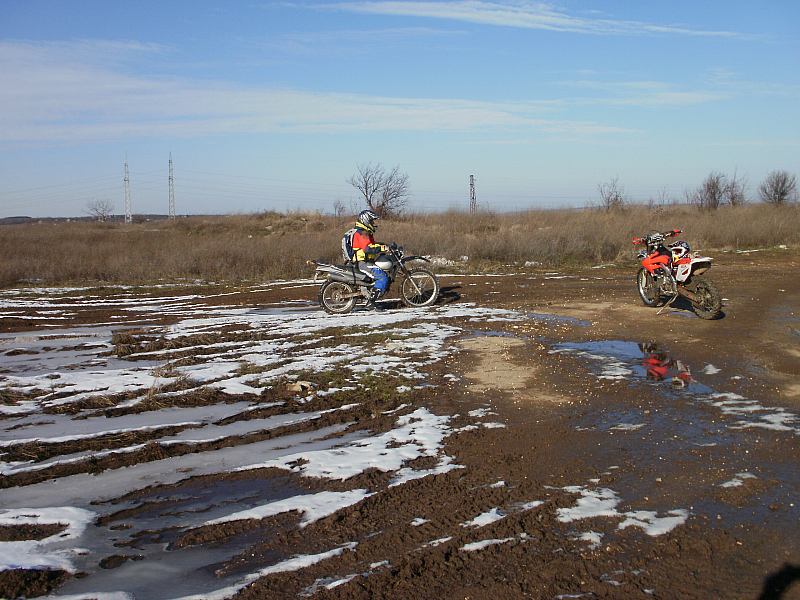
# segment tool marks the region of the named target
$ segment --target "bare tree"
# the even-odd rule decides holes
[[[378,197],[378,193],[381,188],[383,180],[385,176],[384,169],[380,163],[373,165],[372,163],[362,164],[357,166],[357,173],[350,177],[348,183],[355,188],[362,196],[368,207],[373,208]]]
[[[738,175],[735,171],[733,177],[726,182],[724,197],[730,206],[741,206],[747,202],[746,195],[747,182],[746,178],[738,176]]]
[[[782,170],[777,170],[769,173],[758,189],[760,199],[765,203],[779,206],[791,202],[796,202],[798,199],[798,194],[795,175]]]
[[[359,165],[355,174],[347,182],[358,190],[367,206],[382,216],[397,215],[403,211],[409,199],[408,175],[400,171],[399,166],[395,166],[388,174],[380,163],[375,164],[370,163]]]
[[[104,222],[108,220],[113,216],[114,206],[113,201],[106,199],[100,200],[93,200],[87,203],[87,214],[96,218],[99,222]]]
[[[652,210],[660,208],[670,204],[675,204],[676,200],[672,198],[666,185],[657,190],[655,197],[651,196],[648,201],[648,208]]]
[[[384,178],[380,192],[381,192],[380,202],[376,212],[385,216],[398,215],[403,211],[409,199],[408,178],[407,174],[399,170],[399,166],[395,166]]]
[[[598,184],[598,190],[601,198],[600,207],[607,211],[621,209],[625,203],[624,189],[618,183],[618,178],[616,177],[609,181],[609,182]]]
[[[343,216],[346,212],[346,208],[344,202],[340,199],[336,199],[333,204],[334,216],[339,217]]]
[[[727,185],[726,176],[719,172],[711,172],[695,191],[691,192],[687,192],[687,199],[701,209],[706,210],[714,210],[718,209],[726,195],[726,189]]]

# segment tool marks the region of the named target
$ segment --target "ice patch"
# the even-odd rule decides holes
[[[356,489],[344,492],[333,492],[327,491],[314,494],[297,496],[259,506],[205,522],[203,525],[212,525],[240,520],[255,519],[261,519],[283,513],[295,511],[304,514],[300,526],[304,527],[341,509],[355,504],[372,495],[364,489]]]
[[[602,517],[615,517],[620,515],[616,508],[621,500],[615,492],[606,488],[601,488],[597,490],[588,489],[581,486],[569,486],[562,489],[568,492],[581,495],[575,507],[557,509],[557,517],[559,521],[566,523],[587,518]]]
[[[499,508],[494,508],[477,516],[471,520],[461,523],[461,527],[469,527],[480,528],[505,518],[506,514],[502,512]]]
[[[670,531],[687,520],[689,513],[683,509],[668,510],[667,516],[659,517],[655,511],[637,511],[621,512],[616,509],[621,500],[616,492],[607,488],[602,488],[595,490],[586,488],[582,486],[569,486],[562,489],[568,492],[581,495],[575,507],[557,509],[557,517],[560,522],[566,523],[589,518],[601,517],[624,518],[617,528],[621,530],[631,526],[641,527],[647,535],[658,536]]]
[[[534,500],[536,501],[532,501],[518,505],[518,510],[523,511],[527,511],[542,505],[544,504],[544,501]]]
[[[698,398],[703,402],[720,409],[724,415],[740,417],[739,421],[730,426],[733,429],[761,428],[770,430],[792,432],[800,436],[800,415],[786,411],[783,407],[766,407],[755,401],[734,393],[715,393],[708,396]]]
[[[655,511],[634,511],[622,513],[626,518],[617,527],[621,530],[633,526],[640,527],[646,534],[654,537],[661,535],[670,531],[679,525],[685,523],[689,515],[688,511],[681,509],[667,511],[669,516],[659,517]]]
[[[323,561],[340,555],[346,550],[354,550],[358,543],[352,542],[332,550],[314,555],[297,555],[291,558],[248,575],[238,583],[212,592],[181,597],[174,600],[225,600],[241,590],[251,583],[262,577],[275,573],[295,571],[308,567]]]
[[[477,418],[481,418],[490,415],[496,415],[497,413],[492,411],[488,408],[482,408],[476,409],[468,412],[469,416]]]
[[[437,457],[443,441],[450,433],[447,424],[451,417],[434,415],[423,407],[413,412],[400,417],[396,423],[399,427],[382,434],[364,439],[346,446],[325,450],[292,454],[281,459],[248,465],[236,470],[243,470],[261,468],[278,468],[285,469],[311,477],[344,480],[361,473],[371,467],[386,472],[399,470],[405,462],[421,457]]]
[[[603,534],[598,532],[590,531],[588,532],[584,532],[574,537],[574,539],[581,541],[585,541],[589,543],[590,549],[595,549],[601,546]]]
[[[514,537],[507,537],[509,538],[495,539],[489,539],[467,544],[461,547],[461,550],[469,552],[478,551],[490,546],[495,545],[511,542],[517,539]]]
[[[719,485],[719,487],[726,488],[730,488],[742,486],[744,484],[744,480],[749,479],[753,479],[757,477],[753,474],[748,472],[740,472],[732,479]]]
[[[25,569],[53,569],[75,572],[71,558],[76,555],[76,549],[71,547],[73,541],[81,536],[86,528],[96,518],[96,513],[78,508],[65,506],[33,509],[25,508],[0,510],[0,525],[11,526],[60,524],[66,526],[65,530],[40,540],[28,540],[0,542],[0,570]],[[65,542],[70,544],[64,549]]]
[[[610,430],[623,431],[632,431],[637,430],[645,426],[643,423],[634,424],[626,423],[620,423],[609,428]]]
[[[451,536],[435,539],[423,544],[422,548],[429,548],[436,547],[445,543],[453,539]]]

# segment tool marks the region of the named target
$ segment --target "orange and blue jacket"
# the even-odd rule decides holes
[[[383,245],[376,243],[372,234],[367,229],[362,227],[360,223],[356,223],[356,232],[353,237],[352,244],[354,252],[353,260],[358,261],[373,260],[384,250]]]

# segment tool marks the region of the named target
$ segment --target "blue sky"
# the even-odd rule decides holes
[[[123,211],[123,162],[128,158],[134,213],[167,213],[167,158],[173,153],[178,213],[240,213],[267,210],[331,210],[337,200],[348,206],[358,197],[346,181],[360,163],[376,162],[408,172],[414,209],[442,210],[468,206],[468,176],[474,173],[479,204],[494,210],[584,205],[596,201],[598,184],[616,177],[632,201],[665,195],[680,197],[713,169],[747,178],[751,193],[771,169],[800,172],[800,3],[792,1],[557,2],[257,2],[146,2],[0,0],[0,216],[79,216],[93,200],[110,200]]]

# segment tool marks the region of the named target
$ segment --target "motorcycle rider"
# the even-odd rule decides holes
[[[369,208],[359,213],[355,226],[356,231],[352,240],[352,245],[354,252],[353,260],[359,270],[374,278],[371,295],[365,307],[368,311],[374,309],[376,300],[380,298],[386,291],[389,285],[389,277],[384,271],[375,265],[373,261],[382,253],[388,251],[388,246],[375,242],[374,235],[377,229],[377,221],[381,216]]]

